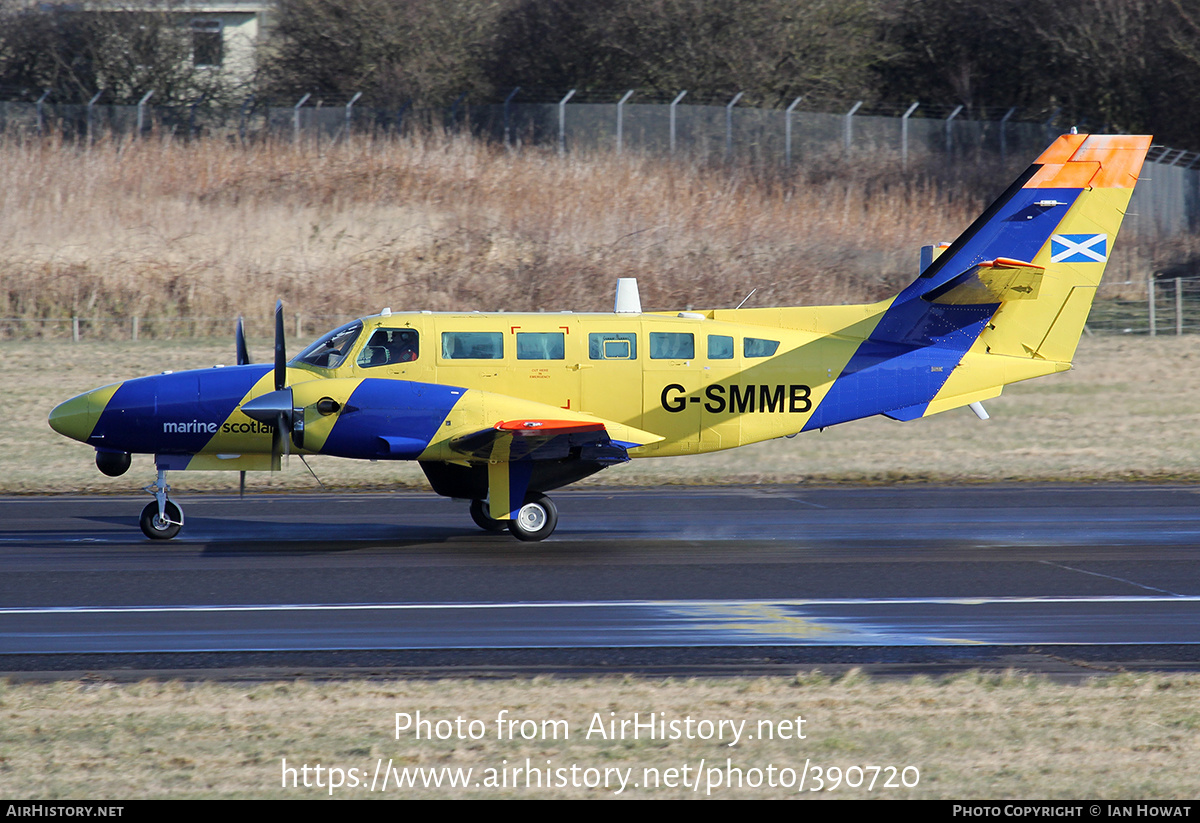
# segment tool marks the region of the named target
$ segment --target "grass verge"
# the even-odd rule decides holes
[[[1071,687],[1012,672],[1001,674],[970,673],[945,679],[871,680],[853,671],[835,681],[818,673],[783,679],[657,680],[356,681],[347,683],[274,682],[249,686],[168,682],[9,684],[0,687],[0,792],[10,799],[251,798],[399,798],[770,797],[1000,799],[1193,799],[1200,794],[1200,777],[1194,767],[1200,752],[1200,679],[1195,676],[1114,676]],[[669,738],[610,734],[611,721],[631,721],[660,721]],[[466,776],[466,787],[425,787],[419,775]],[[417,785],[396,789],[395,776],[411,775]],[[384,792],[376,769],[395,769]],[[333,767],[345,785],[328,789]],[[417,716],[431,724],[416,740]],[[808,764],[805,791],[798,792],[799,774]]]

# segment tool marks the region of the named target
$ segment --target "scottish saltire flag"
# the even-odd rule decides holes
[[[1107,234],[1057,234],[1051,236],[1051,262],[1058,263],[1106,262],[1107,256]]]

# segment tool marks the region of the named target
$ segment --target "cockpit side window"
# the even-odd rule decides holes
[[[409,328],[392,329],[388,328],[377,328],[372,334],[356,360],[358,367],[367,368],[415,361],[419,354],[419,333]]]
[[[362,321],[353,321],[326,334],[299,353],[291,362],[297,365],[308,365],[321,368],[334,369],[341,365],[353,347],[363,329]]]

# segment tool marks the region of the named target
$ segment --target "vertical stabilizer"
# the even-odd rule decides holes
[[[918,278],[887,304],[873,330],[858,348],[805,428],[815,428],[878,413],[907,420],[996,396],[1006,383],[1068,369],[1150,145],[1150,136],[1069,134],[1059,137],[961,236],[926,264]]]

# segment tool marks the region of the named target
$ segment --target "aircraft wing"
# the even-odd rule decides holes
[[[488,461],[547,460],[559,460],[574,457],[583,460],[605,463],[627,462],[628,458],[625,445],[613,442],[603,421],[590,421],[523,418],[498,422],[492,427],[454,438],[449,445],[452,450],[467,457]]]

